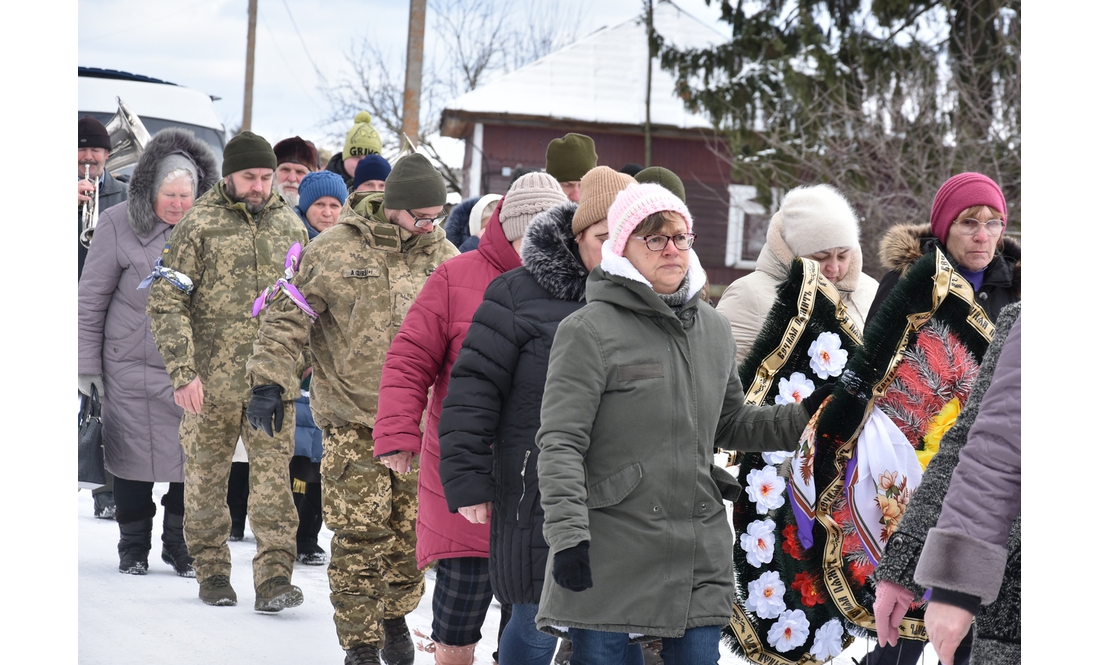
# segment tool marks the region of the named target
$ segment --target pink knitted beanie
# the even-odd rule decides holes
[[[1007,224],[1007,208],[1004,196],[1000,188],[993,180],[982,174],[973,172],[964,172],[948,179],[939,189],[935,196],[931,214],[932,233],[943,243],[947,243],[947,237],[951,224],[962,211],[974,206],[985,205],[1001,213]]]
[[[688,233],[692,231],[693,220],[684,202],[662,186],[650,183],[631,184],[618,193],[614,201],[608,210],[609,232],[613,252],[621,257],[629,237],[642,221],[652,214],[664,211],[672,211],[681,214],[685,218]]]

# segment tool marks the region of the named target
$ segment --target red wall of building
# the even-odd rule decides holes
[[[725,244],[727,235],[729,167],[709,149],[705,139],[658,137],[652,139],[652,164],[668,168],[679,176],[684,183],[688,206],[692,213],[697,237],[695,248],[712,284],[726,284],[745,273],[725,267]],[[481,190],[470,195],[506,192],[512,178],[501,174],[503,167],[544,169],[546,147],[551,140],[562,137],[567,131],[549,128],[484,124]],[[618,170],[631,161],[644,166],[644,137],[637,135],[584,131],[594,141],[599,163]],[[466,165],[470,164],[472,141],[468,136]]]

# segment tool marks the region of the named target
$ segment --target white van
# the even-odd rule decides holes
[[[122,99],[131,112],[137,115],[150,135],[170,126],[186,128],[194,132],[195,136],[209,144],[216,156],[219,171],[227,133],[213,106],[214,98],[199,91],[150,77],[114,70],[85,67],[78,67],[78,116],[91,115],[106,124],[118,110],[118,98]],[[120,170],[124,180],[133,169],[133,165]]]

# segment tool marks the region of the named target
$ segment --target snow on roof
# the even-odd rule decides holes
[[[643,17],[639,16],[612,27],[604,27],[581,39],[457,98],[444,109],[444,116],[456,111],[465,115],[500,114],[613,124],[644,125],[646,112],[647,36]],[[658,60],[654,57],[650,110],[651,124],[690,129],[712,127],[707,117],[689,112],[676,94],[673,75],[661,68]],[[665,40],[681,48],[703,48],[723,42],[722,35],[671,3],[663,2],[654,5],[654,28]]]

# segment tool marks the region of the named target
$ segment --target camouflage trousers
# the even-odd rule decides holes
[[[415,560],[416,536],[418,457],[414,460],[412,472],[404,475],[395,474],[374,459],[371,428],[350,426],[323,428],[322,497],[325,524],[334,532],[328,574],[336,628],[341,647],[346,650],[358,644],[384,645],[383,619],[403,617],[417,607],[424,591],[424,578]]]
[[[185,412],[180,425],[180,440],[185,452],[184,537],[199,581],[218,574],[230,575],[231,554],[227,544],[231,521],[226,499],[233,456],[238,437],[242,438],[250,462],[249,477],[248,516],[258,545],[253,564],[254,585],[258,587],[264,581],[277,576],[291,577],[296,551],[296,534],[298,519],[290,488],[289,463],[294,447],[294,401],[284,401],[285,416],[282,430],[272,439],[261,431],[253,430],[245,419],[245,403],[213,403],[207,399],[198,415]]]

